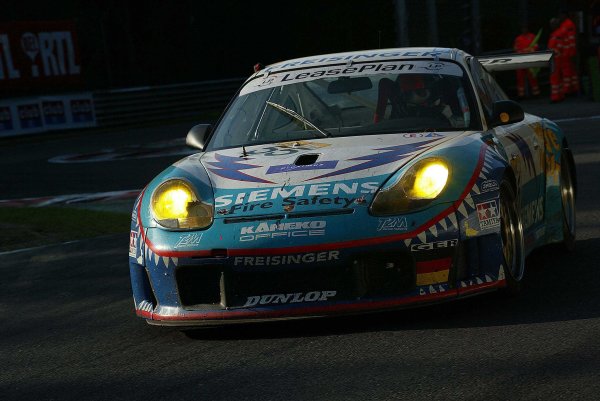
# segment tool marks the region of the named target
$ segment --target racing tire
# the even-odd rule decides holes
[[[572,158],[569,149],[564,148],[561,157],[560,184],[560,188],[563,222],[563,235],[562,248],[570,253],[575,249],[576,233],[576,217],[575,198],[576,194],[574,176],[574,170],[572,162]]]
[[[524,236],[523,229],[518,206],[518,200],[513,186],[508,180],[504,179],[501,183],[500,188],[500,230],[502,246],[504,272],[507,285],[504,292],[510,295],[518,294],[521,289],[525,266]]]

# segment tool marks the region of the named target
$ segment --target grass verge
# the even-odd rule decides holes
[[[0,209],[0,252],[46,245],[87,238],[97,237],[103,235],[128,232],[130,225],[130,214],[119,212],[100,211],[65,207],[47,207],[35,208],[5,207]]]

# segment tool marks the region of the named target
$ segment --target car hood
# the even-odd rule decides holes
[[[216,217],[255,215],[296,211],[327,210],[352,207],[355,203],[369,205],[373,195],[387,178],[410,160],[435,146],[439,146],[461,133],[455,132],[410,133],[303,140],[242,147],[205,152],[200,159],[212,184],[215,199]]]

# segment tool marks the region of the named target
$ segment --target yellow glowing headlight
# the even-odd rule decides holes
[[[442,159],[436,158],[427,158],[416,163],[407,170],[396,183],[379,191],[376,196],[371,206],[371,212],[376,215],[387,215],[403,213],[426,205],[432,200],[439,196],[447,184],[449,175],[449,169],[447,164]]]
[[[152,193],[151,208],[154,219],[163,227],[175,229],[198,229],[207,227],[212,223],[213,215],[213,210],[212,206],[203,203],[189,184],[185,181],[177,179],[173,179],[163,183]]]
[[[412,182],[407,182],[408,186],[406,194],[410,199],[433,199],[438,196],[445,186],[448,178],[448,169],[446,165],[440,161],[429,161],[416,170],[414,174],[414,180]]]

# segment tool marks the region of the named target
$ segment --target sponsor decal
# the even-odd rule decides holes
[[[521,213],[521,218],[523,226],[526,229],[543,220],[544,216],[544,197],[539,197],[539,198],[527,204],[522,208]]]
[[[318,142],[300,140],[298,141],[282,142],[275,145],[281,148],[293,148],[298,149],[313,150],[322,148],[330,146],[330,144]]]
[[[324,251],[322,252],[317,252],[298,254],[267,256],[236,256],[234,259],[234,266],[274,266],[294,264],[302,264],[317,263],[335,260],[339,260],[339,251]]]
[[[303,151],[316,150],[321,148],[330,146],[330,144],[307,141],[293,141],[291,142],[283,142],[270,146],[261,147],[256,149],[251,149],[246,151],[246,155],[251,156],[255,156],[257,155],[270,157],[275,156],[285,156],[295,154]]]
[[[182,248],[187,247],[191,247],[199,245],[202,237],[202,233],[191,233],[184,235],[180,236],[178,242],[174,245],[174,249]]]
[[[391,218],[379,219],[377,231],[403,231],[407,230],[407,221],[405,217],[393,217]]]
[[[367,201],[364,195],[355,199],[354,203],[358,205],[364,205],[368,202]]]
[[[398,51],[378,53],[359,53],[341,54],[318,58],[308,58],[287,62],[266,68],[265,72],[269,72],[274,70],[307,65],[331,62],[355,61],[359,62],[363,59],[384,58],[407,57],[439,57],[450,52],[446,50],[435,50],[422,52],[414,51]]]
[[[317,162],[313,164],[307,165],[298,165],[292,164],[282,165],[270,166],[266,173],[267,174],[273,174],[287,172],[303,171],[310,170],[333,169],[337,166],[338,161],[323,161],[321,162]]]
[[[499,226],[500,222],[499,213],[496,200],[486,202],[477,204],[476,206],[479,223],[482,230],[483,230]]]
[[[281,304],[285,304],[307,302],[327,301],[328,299],[336,296],[337,291],[310,291],[312,292],[302,293],[273,294],[258,296],[248,296],[244,307],[249,307],[258,305]]]
[[[514,59],[510,58],[499,58],[495,59],[491,58],[493,59],[479,59],[480,64],[485,65],[500,64],[504,64],[509,63]]]
[[[348,207],[358,198],[350,196],[339,196],[343,195],[368,194],[375,192],[380,185],[376,182],[347,182],[343,183],[329,183],[269,188],[219,196],[215,198],[215,208],[229,207],[218,211],[219,214],[232,214],[238,212],[246,212],[258,209],[269,209],[275,206],[273,200],[281,200],[284,208],[292,208],[296,206],[319,205],[339,205],[344,208]]]
[[[445,64],[440,62],[432,62],[428,64],[425,66],[421,68],[424,68],[428,70],[437,71],[438,71],[444,68],[445,66]]]
[[[275,223],[269,223],[265,222],[255,225],[242,227],[240,231],[240,241],[252,241],[264,238],[274,239],[279,238],[306,237],[321,236],[325,235],[326,221],[296,221],[298,222]]]
[[[292,71],[272,72],[276,69],[301,65],[314,64],[320,60],[326,60],[333,61],[332,58],[349,61],[354,59],[354,55],[348,58],[332,56],[324,59],[308,60],[286,63],[281,66],[273,66],[264,70],[265,74],[257,77],[242,88],[239,95],[244,95],[259,90],[272,87],[311,81],[323,78],[348,77],[381,74],[393,72],[412,73],[440,73],[457,76],[462,76],[463,72],[457,64],[415,60],[405,61],[381,61],[349,63],[342,65],[334,65],[312,66],[312,68]],[[376,57],[375,53],[370,57]],[[419,52],[410,52],[417,54]]]
[[[421,138],[425,137],[429,138],[436,137],[443,137],[443,135],[433,132],[429,132],[431,133],[409,133],[403,134],[403,137],[408,138]]]
[[[486,180],[482,182],[480,189],[482,193],[499,190],[499,186],[497,181],[493,180]]]
[[[378,63],[367,63],[355,66],[353,66],[326,68],[319,70],[300,72],[291,72],[283,75],[279,78],[282,83],[285,82],[303,80],[307,78],[320,78],[325,76],[348,75],[360,74],[367,72],[386,72],[410,70],[414,69],[415,65],[411,63],[383,62]]]
[[[454,247],[458,244],[457,238],[452,240],[440,241],[428,243],[419,244],[415,244],[411,245],[411,251],[423,251],[441,249],[447,248]]]
[[[136,231],[131,230],[130,233],[129,254],[130,257],[135,258],[137,253],[137,246],[138,232]]]

